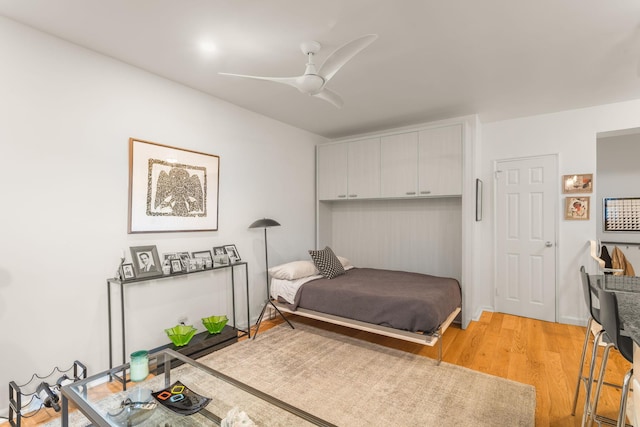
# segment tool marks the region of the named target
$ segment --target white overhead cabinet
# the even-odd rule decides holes
[[[380,197],[380,138],[372,138],[346,143],[323,145],[318,147],[318,200],[325,200],[363,199]]]
[[[462,194],[462,125],[453,125],[381,137],[381,197],[386,198],[409,197],[448,196],[458,196]]]
[[[347,167],[348,155],[347,144],[331,144],[329,145],[322,145],[318,147],[317,152],[318,157],[317,162],[318,171],[317,184],[318,200],[329,200],[346,199],[348,190],[347,185],[347,175],[348,171]]]
[[[462,125],[455,125],[422,130],[418,133],[418,196],[456,196],[462,194]]]
[[[381,196],[385,198],[408,197],[414,197],[417,195],[418,181],[418,132],[408,132],[408,133],[386,136],[381,138]]]

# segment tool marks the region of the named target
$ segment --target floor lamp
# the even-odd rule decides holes
[[[272,219],[265,218],[254,221],[248,228],[264,228],[265,256],[265,269],[267,289],[267,300],[264,305],[255,326],[255,332],[253,339],[257,336],[258,330],[266,310],[267,306],[271,305],[275,310],[289,325],[293,329],[294,329],[293,325],[289,321],[272,302],[270,292],[270,286],[268,268],[268,257],[267,234],[267,228],[278,226],[281,226],[278,222]]]

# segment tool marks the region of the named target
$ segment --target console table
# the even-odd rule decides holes
[[[126,363],[126,339],[125,316],[125,287],[133,284],[155,280],[161,280],[174,279],[193,274],[209,273],[219,270],[229,270],[231,274],[232,314],[231,318],[235,340],[238,338],[237,332],[239,331],[250,338],[250,313],[248,275],[248,266],[247,262],[237,262],[226,265],[221,265],[206,269],[189,272],[184,272],[146,278],[138,278],[127,280],[121,280],[117,278],[107,278],[108,307],[109,337],[109,367],[111,370],[114,366],[113,359],[113,337],[112,310],[111,291],[112,285],[119,286],[120,294],[121,333],[122,343],[122,364]],[[235,298],[235,276],[234,271],[236,267],[244,267],[245,275],[245,288],[247,303],[247,330],[241,330],[236,327]],[[221,343],[213,340],[209,340],[211,348]],[[202,352],[202,344],[200,341],[198,351]],[[221,336],[228,337],[224,332]],[[225,329],[229,328],[228,324]]]

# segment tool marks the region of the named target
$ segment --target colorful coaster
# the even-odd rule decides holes
[[[210,398],[204,397],[192,391],[179,381],[177,381],[165,389],[152,393],[152,395],[160,404],[177,413],[183,415],[191,415],[199,411],[207,405],[211,400]]]

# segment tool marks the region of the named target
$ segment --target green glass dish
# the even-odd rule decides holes
[[[184,325],[180,324],[168,329],[165,329],[165,331],[175,346],[186,346],[193,337],[198,330],[191,325]]]
[[[225,315],[220,316],[211,316],[206,318],[202,318],[202,322],[210,334],[217,334],[221,332],[228,321],[228,317]]]

